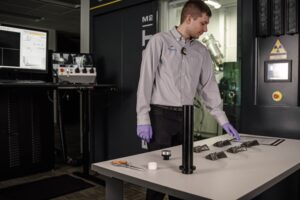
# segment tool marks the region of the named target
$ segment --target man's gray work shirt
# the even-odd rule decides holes
[[[219,89],[213,73],[212,61],[206,47],[197,40],[185,40],[178,31],[175,26],[171,31],[158,33],[151,37],[146,48],[143,53],[143,57],[141,65],[139,82],[137,94],[137,104],[136,108],[137,114],[137,125],[151,124],[149,115],[150,109],[150,104],[173,106],[193,105],[194,98],[197,93],[201,96],[205,105],[211,114],[212,114],[221,126],[229,121],[222,109],[222,101],[220,97]],[[183,47],[186,51],[186,56],[182,52]]]

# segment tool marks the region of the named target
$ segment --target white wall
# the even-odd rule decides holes
[[[225,20],[226,25],[225,36],[225,43],[224,45],[226,50],[225,53],[226,53],[225,56],[227,62],[236,62],[237,60],[237,9],[236,5],[234,6],[232,6],[225,8],[226,18],[226,22]]]

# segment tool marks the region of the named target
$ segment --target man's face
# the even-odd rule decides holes
[[[195,38],[193,39],[197,39],[205,32],[207,32],[207,26],[209,23],[209,18],[204,12],[201,16],[195,19],[193,19],[190,15],[190,22],[188,27],[190,37]]]

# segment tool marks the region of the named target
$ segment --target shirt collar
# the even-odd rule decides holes
[[[171,32],[177,41],[178,41],[184,40],[185,42],[185,40],[179,32],[178,33],[177,26],[174,26],[171,30]],[[192,43],[194,40],[195,39],[188,39],[186,42]]]

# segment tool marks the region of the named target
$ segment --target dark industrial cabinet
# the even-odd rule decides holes
[[[241,61],[241,84],[242,88],[241,93],[241,120],[239,132],[243,133],[276,137],[293,138],[300,139],[300,125],[299,121],[300,115],[299,90],[300,86],[299,81],[299,54],[298,11],[299,5],[297,0],[241,0],[238,8],[239,22],[238,26],[239,32],[240,51],[237,55]],[[299,179],[299,170],[287,178],[261,194],[254,198],[255,200],[266,199],[299,199]]]
[[[95,161],[98,161],[128,155],[135,154],[141,151],[141,143],[136,134],[136,114],[135,110],[136,102],[136,95],[143,49],[149,39],[149,35],[153,35],[157,30],[156,15],[158,7],[158,1],[141,0],[131,1],[127,0],[106,6],[105,2],[101,2],[99,9],[92,9],[91,14],[92,18],[91,27],[92,27],[91,34],[92,52],[95,56],[97,65],[98,78],[98,83],[102,84],[105,83],[115,84],[120,91],[116,94],[112,95],[109,100],[109,105],[106,105],[107,117],[104,121],[102,116],[103,112],[102,108],[105,107],[103,99],[100,95],[96,95],[94,101],[94,118],[95,122],[94,133],[94,141],[90,141],[95,148]],[[103,129],[106,125],[107,128]]]
[[[253,134],[274,136],[300,139],[300,125],[299,120],[300,115],[299,90],[300,86],[299,81],[299,35],[298,30],[299,22],[298,13],[299,3],[295,0],[253,0],[249,1],[241,1],[239,10],[240,14],[241,49],[242,71],[242,94],[241,127],[240,132]]]
[[[22,176],[37,172],[49,170],[53,168],[54,162],[53,117],[53,104],[49,101],[47,91],[43,89],[32,89],[21,87],[22,88],[0,87],[1,94],[0,101],[0,169],[0,180]]]

